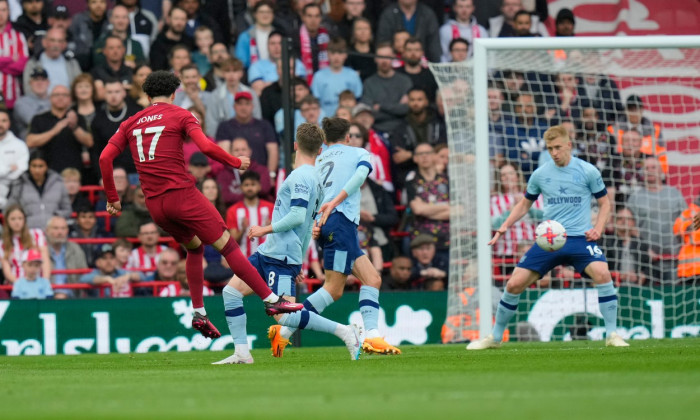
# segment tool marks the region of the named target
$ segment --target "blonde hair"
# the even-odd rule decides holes
[[[568,132],[563,125],[557,125],[553,126],[546,130],[543,136],[545,142],[556,140],[558,138],[563,138],[567,141],[572,141],[569,137]]]
[[[81,173],[77,169],[70,167],[64,169],[61,173],[62,178],[77,178],[78,181],[81,181]]]
[[[317,154],[323,143],[325,138],[325,134],[321,127],[311,123],[302,123],[297,129],[297,141],[299,150],[308,155],[314,156]]]

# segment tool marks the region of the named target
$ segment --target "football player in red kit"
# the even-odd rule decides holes
[[[270,315],[297,311],[303,309],[303,305],[289,302],[273,293],[266,283],[241,252],[237,243],[230,235],[222,218],[215,208],[196,187],[194,177],[189,174],[183,155],[183,141],[190,137],[204,154],[224,164],[244,170],[250,165],[250,158],[231,156],[205,136],[198,121],[191,112],[172,104],[175,92],[181,81],[169,71],[157,71],[149,75],[143,85],[144,92],[148,95],[151,105],[123,122],[102,152],[99,160],[107,201],[107,209],[112,215],[121,211],[121,204],[113,181],[113,161],[126,147],[130,148],[146,200],[147,207],[154,221],[187,249],[186,272],[195,314],[191,325],[206,337],[215,338],[220,337],[220,333],[207,317],[203,302],[203,244],[210,244],[221,253],[235,273],[264,301],[266,313]]]

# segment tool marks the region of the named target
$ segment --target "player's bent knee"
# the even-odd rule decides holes
[[[527,269],[516,267],[508,281],[507,281],[505,289],[512,294],[520,294],[528,287],[535,282],[541,277],[540,274],[534,271]]]

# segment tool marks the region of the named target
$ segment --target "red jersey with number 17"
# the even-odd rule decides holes
[[[126,120],[120,126],[118,130],[109,142],[118,148],[121,152],[129,145],[144,193],[147,198],[158,196],[169,190],[186,188],[195,186],[195,179],[189,172],[184,159],[183,148],[184,139],[194,130],[201,130],[201,125],[191,112],[174,105],[163,103],[154,103]]]

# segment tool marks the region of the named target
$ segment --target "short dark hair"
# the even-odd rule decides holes
[[[467,40],[463,38],[454,38],[456,39],[452,39],[449,44],[449,51],[452,51],[454,45],[459,44],[457,43],[461,43],[465,44],[468,49],[470,45],[468,41],[469,40]]]
[[[36,149],[30,153],[28,162],[32,163],[31,162],[38,159],[42,160],[46,163],[48,163],[48,158],[46,152],[40,149]]]
[[[148,76],[143,84],[142,89],[149,97],[153,98],[161,96],[169,97],[171,95],[177,90],[181,83],[180,79],[171,72],[163,70],[159,70],[152,73]]]
[[[322,10],[320,5],[312,2],[305,5],[302,10],[302,14],[305,14],[309,8],[317,8],[321,14],[322,12]]]
[[[196,70],[199,74],[199,69],[197,65],[193,63],[191,63],[184,66],[180,69],[180,74],[182,75],[185,71],[192,70]]]
[[[261,0],[252,8],[252,12],[253,14],[257,12],[259,8],[263,6],[267,6],[273,10],[274,13],[275,11],[275,6],[273,2],[268,0]]]
[[[327,48],[328,52],[333,52],[346,53],[347,51],[347,44],[344,38],[336,37],[331,39],[329,43]]]
[[[109,39],[113,39],[117,40],[123,47],[124,42],[122,39],[115,35],[111,34],[107,36],[106,35],[103,49],[106,47],[107,42]]]
[[[181,50],[187,51],[189,56],[191,56],[190,50],[186,45],[182,44],[176,44],[169,50],[168,55],[168,60],[172,60],[176,51]]]
[[[415,92],[422,92],[428,99],[428,96],[427,91],[423,88],[414,86],[408,90],[407,95],[410,95],[410,93]]]
[[[301,106],[305,104],[316,105],[320,106],[320,101],[315,97],[311,94],[310,94],[302,98],[302,99],[299,103],[299,108],[301,108]]]
[[[404,47],[409,44],[420,44],[422,49],[423,47],[421,40],[414,36],[410,36],[406,41],[405,40]]]
[[[3,113],[7,115],[7,116],[11,121],[11,115],[9,110],[5,108],[1,107],[0,108],[0,113]],[[8,0],[0,0],[0,2],[6,1]]]
[[[249,170],[244,172],[240,176],[240,184],[242,184],[247,180],[251,180],[260,183],[260,178],[261,180],[260,174],[254,171]]]
[[[349,131],[350,126],[350,122],[344,119],[336,117],[327,117],[323,119],[322,124],[323,130],[325,134],[327,143],[336,143],[340,141],[344,140]]]
[[[515,20],[520,16],[525,15],[529,16],[532,21],[532,17],[531,13],[525,10],[519,10],[514,16],[514,20]]]

